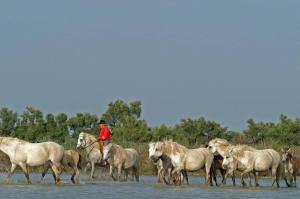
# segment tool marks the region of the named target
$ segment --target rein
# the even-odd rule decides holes
[[[94,145],[89,152],[88,151],[87,156],[89,156],[89,155],[93,150],[95,147]]]
[[[97,142],[99,142],[97,140],[88,145],[82,148],[85,149],[86,149],[86,148],[91,146]],[[93,148],[94,148],[94,147],[93,146]]]

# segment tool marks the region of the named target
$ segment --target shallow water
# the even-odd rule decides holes
[[[52,198],[75,198],[77,199],[90,197],[93,198],[118,198],[123,199],[140,198],[138,199],[147,198],[173,199],[176,198],[208,198],[212,199],[219,198],[223,199],[228,198],[232,199],[237,198],[270,198],[274,199],[279,198],[299,198],[300,192],[300,188],[286,188],[283,181],[281,181],[281,188],[271,188],[271,179],[259,179],[261,186],[258,188],[253,187],[249,188],[243,188],[239,186],[233,187],[229,179],[228,185],[217,187],[208,187],[203,184],[203,178],[199,177],[190,177],[190,185],[176,186],[170,186],[156,183],[156,178],[152,176],[140,176],[140,183],[132,182],[119,182],[95,180],[89,180],[87,176],[82,176],[80,184],[74,185],[69,181],[69,176],[67,175],[62,176],[62,184],[58,186],[54,185],[53,180],[51,175],[47,175],[44,181],[40,184],[39,180],[41,175],[37,174],[30,174],[33,184],[28,186],[23,174],[14,174],[12,181],[8,183],[6,181],[6,175],[2,174],[0,176],[0,198],[15,198],[19,197],[26,198],[41,198],[45,199]],[[236,184],[240,184],[239,179]]]

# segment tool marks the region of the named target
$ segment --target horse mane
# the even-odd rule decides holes
[[[88,133],[82,132],[80,133],[83,134],[86,139],[89,143],[94,142],[97,140],[94,135]]]
[[[256,149],[250,146],[246,145],[231,145],[233,146],[229,147],[228,152],[230,155],[235,156],[244,156],[245,152],[248,151],[252,151],[256,150]]]
[[[172,141],[163,141],[165,142],[161,142],[161,149],[163,153],[170,154],[174,154],[178,153],[183,154],[187,152],[185,151],[189,150],[184,146]]]
[[[218,138],[216,138],[212,140],[211,139],[210,143],[217,143],[219,147],[224,149],[224,155],[227,156],[233,156],[237,157],[239,156],[243,156],[246,151],[252,151],[256,150],[256,149],[250,146],[246,145],[233,145],[226,140],[224,139]]]
[[[112,144],[112,146],[113,148],[124,149],[121,145],[116,144]]]
[[[212,140],[209,142],[218,143],[219,145],[226,146],[232,145],[227,141],[227,140],[219,138],[216,138]]]
[[[22,143],[30,143],[24,140],[18,139],[20,138],[10,137],[0,137],[0,142],[1,144],[4,140],[4,142],[7,141],[16,141]]]

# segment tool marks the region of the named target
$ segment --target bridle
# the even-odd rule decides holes
[[[83,137],[84,142],[84,146],[82,146],[82,149],[85,149],[93,145],[97,142],[99,142],[97,140],[93,142],[88,145],[86,145],[86,143],[85,134]],[[95,147],[94,145],[89,151],[87,154],[88,157],[89,155],[93,150]]]

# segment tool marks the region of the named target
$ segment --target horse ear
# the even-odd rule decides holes
[[[287,151],[289,153],[291,153],[292,152],[290,147]]]
[[[285,149],[283,148],[281,148],[281,152],[284,153],[285,151]]]

